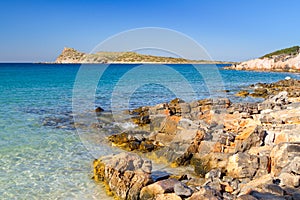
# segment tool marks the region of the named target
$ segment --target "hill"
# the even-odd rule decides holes
[[[284,55],[292,55],[290,56],[294,55],[299,54],[299,51],[300,47],[298,46],[294,46],[292,47],[283,49],[276,51],[273,52],[265,55],[260,58],[271,58],[275,56]]]

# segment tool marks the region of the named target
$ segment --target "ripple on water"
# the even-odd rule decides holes
[[[1,145],[0,152],[0,186],[1,199],[101,199],[110,199],[105,193],[102,187],[96,184],[91,178],[91,163],[93,157],[82,144],[76,132],[59,129],[51,129],[47,127],[40,126],[28,126],[27,119],[20,116],[16,124],[5,124],[0,136]],[[33,120],[30,118],[30,124]]]

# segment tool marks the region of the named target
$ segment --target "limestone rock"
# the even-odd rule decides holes
[[[131,151],[139,151],[145,153],[157,150],[161,147],[158,143],[150,139],[146,136],[150,134],[149,133],[145,131],[126,131],[128,132],[123,132],[120,134],[115,134],[108,137],[108,140],[114,145],[126,150]]]
[[[156,197],[160,194],[170,193],[174,193],[174,186],[179,183],[180,183],[178,180],[174,179],[165,179],[167,180],[162,180],[149,185],[142,188],[140,194],[140,199],[143,200],[152,199]]]
[[[256,198],[257,199],[272,200],[284,200],[286,199],[282,196],[278,196],[270,193],[261,193],[254,190],[255,191],[251,191],[250,194],[252,196]]]
[[[284,172],[280,174],[278,178],[279,178],[280,182],[280,185],[283,186],[298,187],[300,184],[300,175],[297,175],[289,173]]]
[[[281,172],[285,172],[289,173],[293,172],[294,173],[299,173],[298,169],[299,169],[298,165],[294,163],[299,160],[300,154],[300,143],[280,143],[273,148],[270,155],[271,159],[271,171],[272,175],[276,177],[280,175]]]
[[[244,195],[242,195],[237,198],[237,200],[259,200],[253,196],[246,194]]]
[[[242,90],[240,91],[234,95],[241,97],[247,97],[249,94],[250,93],[246,90]]]
[[[241,188],[240,195],[248,194],[250,192],[248,191],[255,190],[262,191],[262,189],[265,185],[272,184],[273,184],[273,178],[270,173],[266,175],[262,176],[249,182],[244,184],[240,184],[240,190]]]
[[[204,200],[219,200],[223,199],[220,197],[222,197],[220,193],[213,189],[209,187],[201,187],[199,191],[194,193],[193,194],[190,198],[186,199],[189,200],[201,200],[199,199]]]
[[[191,196],[193,194],[193,190],[190,188],[185,184],[181,182],[177,183],[174,186],[174,190],[175,194],[181,197],[182,197],[186,198]]]
[[[263,186],[263,190],[270,193],[281,196],[283,196],[285,192],[281,187],[275,184],[268,184]]]
[[[109,186],[110,190],[117,196],[122,199],[126,200],[139,198],[140,190],[145,186],[152,182],[151,174],[152,166],[151,161],[145,160],[135,154],[131,153],[123,153],[113,156],[107,156],[100,159],[94,161],[94,179],[97,181],[102,181]]]
[[[227,167],[228,175],[235,178],[249,178],[253,177],[259,167],[258,160],[257,156],[252,155],[245,153],[237,153],[230,157],[229,156],[229,161]]]
[[[182,200],[182,198],[181,198],[177,195],[174,193],[167,193],[165,194],[158,194],[155,199],[156,200]]]

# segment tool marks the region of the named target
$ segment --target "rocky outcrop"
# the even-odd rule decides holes
[[[55,62],[56,63],[79,63],[83,62],[85,54],[78,51],[72,48],[67,48],[65,47],[62,52],[57,58]]]
[[[147,179],[139,178],[139,180],[146,180],[147,184],[139,184],[140,194],[135,196],[139,199],[213,199],[297,199],[300,194],[300,104],[288,88],[298,86],[298,80],[284,80],[274,84],[266,84],[266,88],[279,88],[268,95],[264,101],[259,103],[232,103],[227,99],[205,99],[188,103],[178,99],[151,107],[144,107],[127,112],[133,116],[133,122],[139,125],[134,130],[124,132],[108,137],[112,144],[127,150],[140,153],[156,162],[163,162],[168,164],[172,167],[184,167],[185,171],[161,177],[152,182]],[[109,169],[108,173],[118,174],[119,182],[125,182],[127,186],[129,178],[122,178],[123,174]],[[98,164],[104,162],[97,160],[95,165],[96,171],[100,172],[106,165]],[[109,183],[112,176],[108,176],[107,183],[115,192],[117,182]],[[125,157],[121,165],[132,160]],[[151,170],[142,170],[143,177]],[[136,168],[129,168],[133,173],[137,172]],[[105,175],[98,175],[98,180]],[[125,194],[114,192],[120,196]],[[141,120],[145,115],[147,120]],[[193,173],[187,169],[194,169]]]
[[[295,52],[291,52],[286,53],[283,52],[282,54],[268,54],[271,56],[266,56],[261,58],[250,60],[237,64],[235,64],[229,67],[224,68],[226,69],[243,70],[247,70],[268,71],[282,71],[295,72],[299,72],[300,70],[300,56],[299,49]]]

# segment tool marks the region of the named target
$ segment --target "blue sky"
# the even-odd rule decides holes
[[[133,0],[75,0],[69,1],[59,0],[39,1],[29,0],[25,1],[9,0],[0,2],[0,62],[20,62],[53,61],[65,46],[74,48],[84,52],[89,52],[100,42],[113,35],[130,29],[146,27],[159,27],[171,29],[181,32],[191,37],[204,47],[213,59],[220,60],[240,61],[258,57],[271,51],[300,44],[300,22],[299,17],[300,1],[296,0],[278,1],[280,0],[153,0],[149,1]]]

